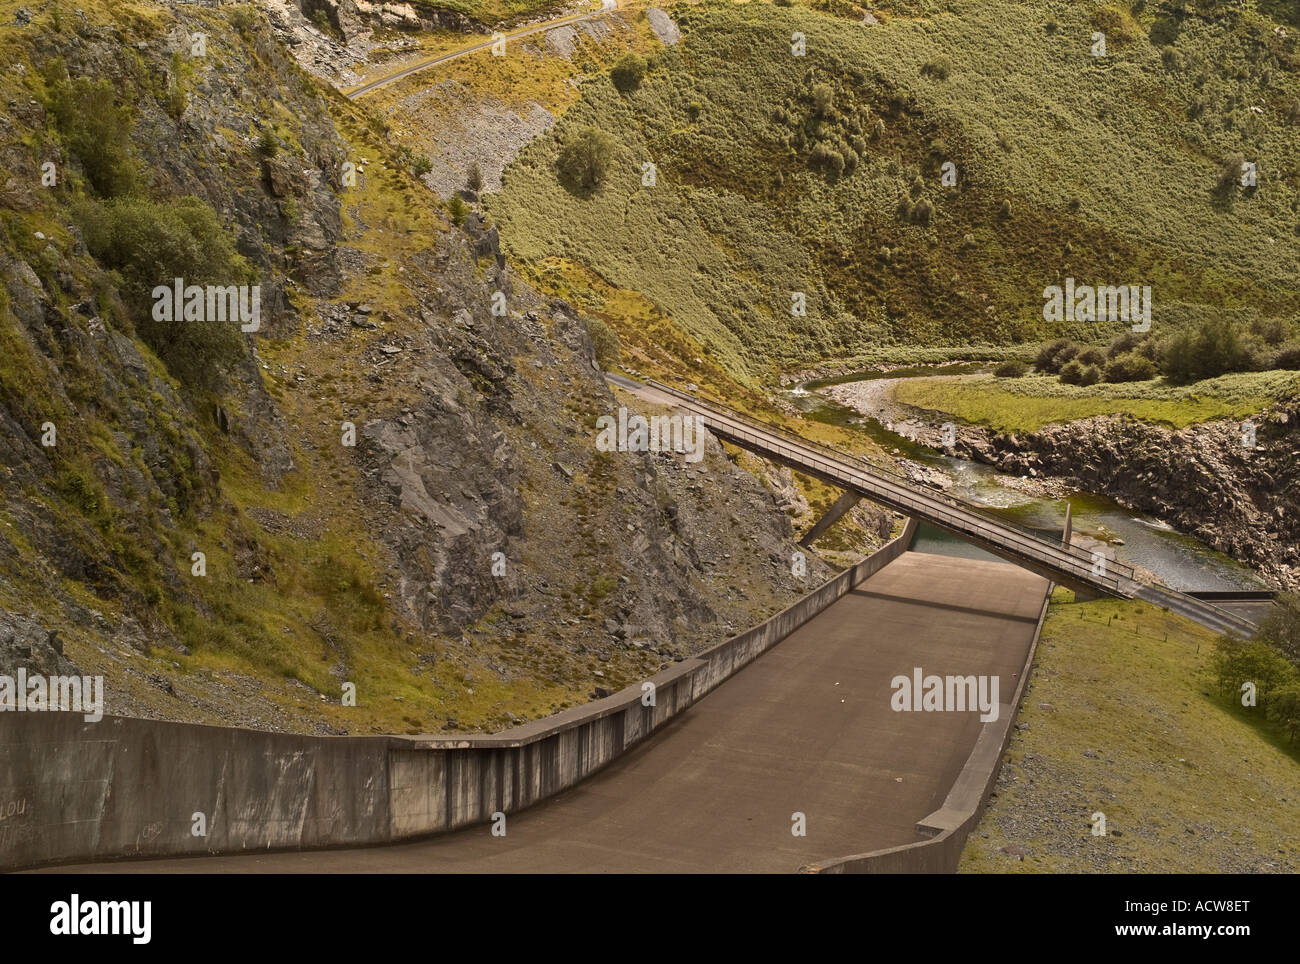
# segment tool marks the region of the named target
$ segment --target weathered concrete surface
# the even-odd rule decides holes
[[[0,827],[0,869],[74,860],[375,844],[453,830],[489,821],[496,812],[515,813],[580,782],[625,752],[905,550],[915,529],[911,524],[900,537],[761,624],[652,677],[653,702],[636,683],[607,698],[493,735],[353,738],[310,737],[110,717],[93,725],[62,714],[0,714],[0,807],[12,801],[15,820]],[[192,833],[196,814],[202,814],[206,835]]]
[[[532,808],[508,816],[506,837],[493,837],[487,825],[384,848],[160,861],[72,868],[128,871],[497,872],[791,872],[808,863],[917,842],[916,823],[941,808],[983,731],[977,713],[891,711],[890,679],[920,666],[928,674],[999,675],[1003,698],[1013,691],[1037,629],[1046,582],[1012,565],[907,552],[806,623],[771,651],[593,777]],[[791,835],[793,813],[806,814],[807,837]]]

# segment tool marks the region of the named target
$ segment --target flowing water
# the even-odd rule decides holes
[[[801,383],[784,394],[807,418],[864,432],[885,449],[923,465],[941,470],[955,481],[947,492],[1018,524],[1036,530],[1046,538],[1060,539],[1064,528],[1067,500],[1071,507],[1074,531],[1099,538],[1111,544],[1119,561],[1151,571],[1172,588],[1182,590],[1223,590],[1267,588],[1252,570],[1153,517],[1126,508],[1104,496],[1074,489],[1065,500],[1034,496],[998,483],[999,472],[991,466],[944,455],[895,433],[876,420],[819,393],[821,387],[871,379],[964,374],[988,369],[976,362],[950,365],[902,368],[881,372],[867,372]],[[916,549],[963,555],[985,555],[980,551],[933,527],[921,526],[915,545]]]

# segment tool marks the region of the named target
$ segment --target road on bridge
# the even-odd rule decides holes
[[[851,591],[636,748],[576,787],[529,809],[508,815],[507,835],[495,838],[487,824],[413,843],[358,849],[108,863],[55,868],[54,872],[768,872],[792,872],[814,861],[903,844],[918,839],[913,824],[940,807],[983,726],[975,712],[894,712],[890,704],[892,678],[921,667],[927,675],[999,675],[1001,700],[1010,700],[1035,630],[1047,583],[1039,576],[1005,563],[908,551]],[[806,814],[807,836],[791,833],[793,813]]]

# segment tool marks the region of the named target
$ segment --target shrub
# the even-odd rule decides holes
[[[459,194],[453,194],[449,199],[447,203],[447,207],[451,221],[455,226],[459,227],[463,225],[468,213],[468,207],[466,203]]]
[[[929,199],[923,198],[915,205],[912,211],[912,219],[915,223],[923,225],[928,225],[932,219],[935,211],[934,205]]]
[[[818,143],[812,151],[809,162],[811,166],[831,171],[836,174],[842,173],[845,166],[845,159],[842,154],[824,143]]]
[[[1095,384],[1101,380],[1101,371],[1096,365],[1085,365],[1076,359],[1072,359],[1060,368],[1060,379],[1063,383],[1080,386],[1089,386]]]
[[[812,90],[813,109],[816,117],[825,117],[833,108],[834,93],[832,88],[827,83],[819,83],[814,86]]]
[[[1296,682],[1296,669],[1273,645],[1257,640],[1245,641],[1233,636],[1221,636],[1217,641],[1211,659],[1211,667],[1221,692],[1239,694],[1243,683],[1250,682],[1255,684],[1257,695],[1257,705],[1267,711],[1274,696]]]
[[[1103,366],[1106,362],[1106,355],[1104,351],[1094,347],[1088,347],[1079,351],[1076,357],[1081,364],[1088,365]]]
[[[467,175],[466,183],[469,190],[478,193],[482,190],[484,182],[482,173],[478,162],[472,162]]]
[[[1272,368],[1290,370],[1300,370],[1300,340],[1293,340],[1282,345],[1277,352],[1272,362]]]
[[[561,176],[575,186],[583,188],[593,188],[604,180],[613,154],[615,142],[611,135],[594,127],[584,127],[561,150],[557,163]]]
[[[961,246],[963,250],[970,250],[975,248],[977,244],[976,240],[973,234],[967,232],[963,237]]]
[[[1143,355],[1133,352],[1127,352],[1114,356],[1104,364],[1104,378],[1106,382],[1117,383],[1144,381],[1155,378],[1157,374],[1154,362]]]
[[[187,285],[238,285],[254,283],[256,274],[236,251],[213,209],[196,197],[159,201],[133,197],[81,204],[75,212],[89,251],[107,268],[118,271],[123,281],[119,292],[139,334],[178,379],[198,388],[213,387],[221,370],[233,364],[244,350],[237,321],[166,321],[153,318],[153,289],[181,277]]]
[[[118,103],[115,88],[108,80],[69,79],[62,61],[53,61],[48,69],[49,95],[47,106],[68,149],[78,159],[90,185],[102,197],[116,197],[129,193],[135,186],[138,169],[130,141],[130,128],[135,114],[129,104]]]
[[[598,319],[590,319],[588,325],[596,358],[601,367],[607,370],[618,364],[621,358],[621,343],[617,333],[602,321]]]
[[[1035,370],[1041,373],[1058,374],[1062,364],[1071,359],[1078,351],[1078,347],[1072,342],[1067,339],[1058,339],[1044,345],[1035,356],[1034,365]]]
[[[257,150],[260,155],[267,158],[273,158],[278,154],[280,145],[278,140],[272,129],[268,127],[263,127],[260,133],[257,142]]]
[[[993,373],[996,377],[1003,378],[1018,378],[1024,376],[1029,370],[1029,366],[1023,361],[1017,359],[1013,359],[1002,362],[995,368]]]
[[[1275,604],[1261,622],[1254,640],[1267,643],[1275,648],[1292,663],[1300,667],[1300,593],[1281,593],[1275,599]]]
[[[1234,153],[1223,156],[1220,160],[1220,169],[1217,182],[1217,188],[1221,191],[1229,191],[1239,183],[1245,158],[1241,153]]]
[[[940,80],[946,80],[951,72],[952,66],[951,60],[946,56],[941,56],[933,60],[926,62],[920,69],[920,74]]]
[[[623,55],[614,65],[611,69],[611,78],[614,85],[619,91],[626,93],[638,88],[646,75],[648,68],[646,60],[635,52],[630,52]]]
[[[1012,214],[1012,206],[1009,199],[1005,199],[1002,203],[999,210],[999,217],[1003,220],[1009,220]]]
[[[1226,318],[1218,317],[1204,322],[1194,328],[1184,328],[1162,344],[1159,355],[1160,369],[1173,384],[1187,384],[1231,372],[1252,370],[1258,367],[1258,360],[1239,329]]]

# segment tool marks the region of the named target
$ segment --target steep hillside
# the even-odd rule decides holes
[[[674,8],[684,39],[659,49],[644,80],[621,90],[606,77],[591,79],[557,125],[522,152],[489,202],[507,248],[542,286],[602,315],[624,339],[635,342],[647,316],[668,319],[678,342],[665,348],[684,377],[714,364],[744,383],[807,363],[871,354],[886,345],[1003,345],[1065,331],[1089,339],[1112,336],[1123,323],[1043,321],[1043,289],[1073,276],[1083,283],[1152,285],[1156,331],[1216,313],[1242,319],[1294,319],[1300,306],[1296,251],[1300,220],[1300,171],[1293,148],[1300,133],[1300,57],[1294,13],[1279,3],[1220,4],[1157,0],[1121,6],[1088,0],[931,0],[884,4],[868,22],[799,7],[715,2]],[[586,185],[567,182],[557,163],[562,151],[590,127],[609,134],[603,177]],[[1255,164],[1256,185],[1237,184],[1243,162]],[[1106,34],[1106,57],[1093,57],[1094,33]],[[792,310],[795,293],[803,294],[804,314]]]
[[[595,419],[619,406],[596,370],[587,322],[576,306],[530,289],[498,255],[495,233],[471,213],[458,228],[413,174],[414,161],[374,115],[321,86],[298,67],[254,6],[32,5],[29,17],[2,3],[0,48],[11,67],[0,79],[0,250],[5,286],[0,303],[0,670],[64,660],[107,679],[108,712],[329,732],[496,727],[612,690],[769,614],[833,571],[813,557],[806,578],[792,577],[789,479],[750,461],[751,475],[711,443],[705,460],[595,451]],[[185,285],[260,286],[260,317],[249,331],[230,321],[167,321],[154,289],[181,277]],[[346,682],[356,683],[357,707],[339,705]]]

